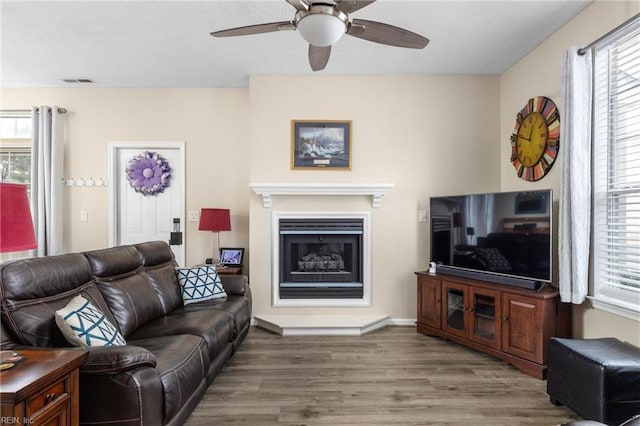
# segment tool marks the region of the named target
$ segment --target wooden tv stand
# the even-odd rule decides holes
[[[540,379],[545,379],[548,342],[551,336],[570,337],[570,305],[560,302],[558,291],[554,287],[538,291],[480,281],[441,274],[430,274],[426,272],[417,272],[417,332],[427,335],[438,336],[497,357],[513,365],[525,373]]]

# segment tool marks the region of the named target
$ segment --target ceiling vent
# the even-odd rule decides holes
[[[61,80],[64,81],[66,83],[94,83],[94,81],[90,79],[86,78],[70,78],[69,79],[65,79]]]

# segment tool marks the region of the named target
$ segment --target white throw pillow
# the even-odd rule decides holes
[[[69,301],[65,307],[55,312],[55,321],[64,336],[72,345],[81,347],[96,346],[126,345],[126,342],[120,333],[106,317],[103,312],[82,296],[78,295]]]
[[[207,300],[228,297],[224,289],[214,266],[198,266],[190,268],[176,268],[177,277],[181,287],[181,294],[185,305]]]

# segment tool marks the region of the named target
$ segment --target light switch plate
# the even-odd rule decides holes
[[[192,222],[198,222],[200,218],[200,213],[199,211],[195,211],[191,210],[189,211],[188,212],[187,221]]]

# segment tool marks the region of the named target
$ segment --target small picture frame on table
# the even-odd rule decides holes
[[[316,121],[306,120],[292,120],[292,145],[291,166],[293,170],[304,169],[333,170],[351,170],[351,121],[323,120]]]
[[[226,266],[241,266],[242,264],[243,256],[244,252],[244,248],[220,248],[220,261],[221,265]]]

